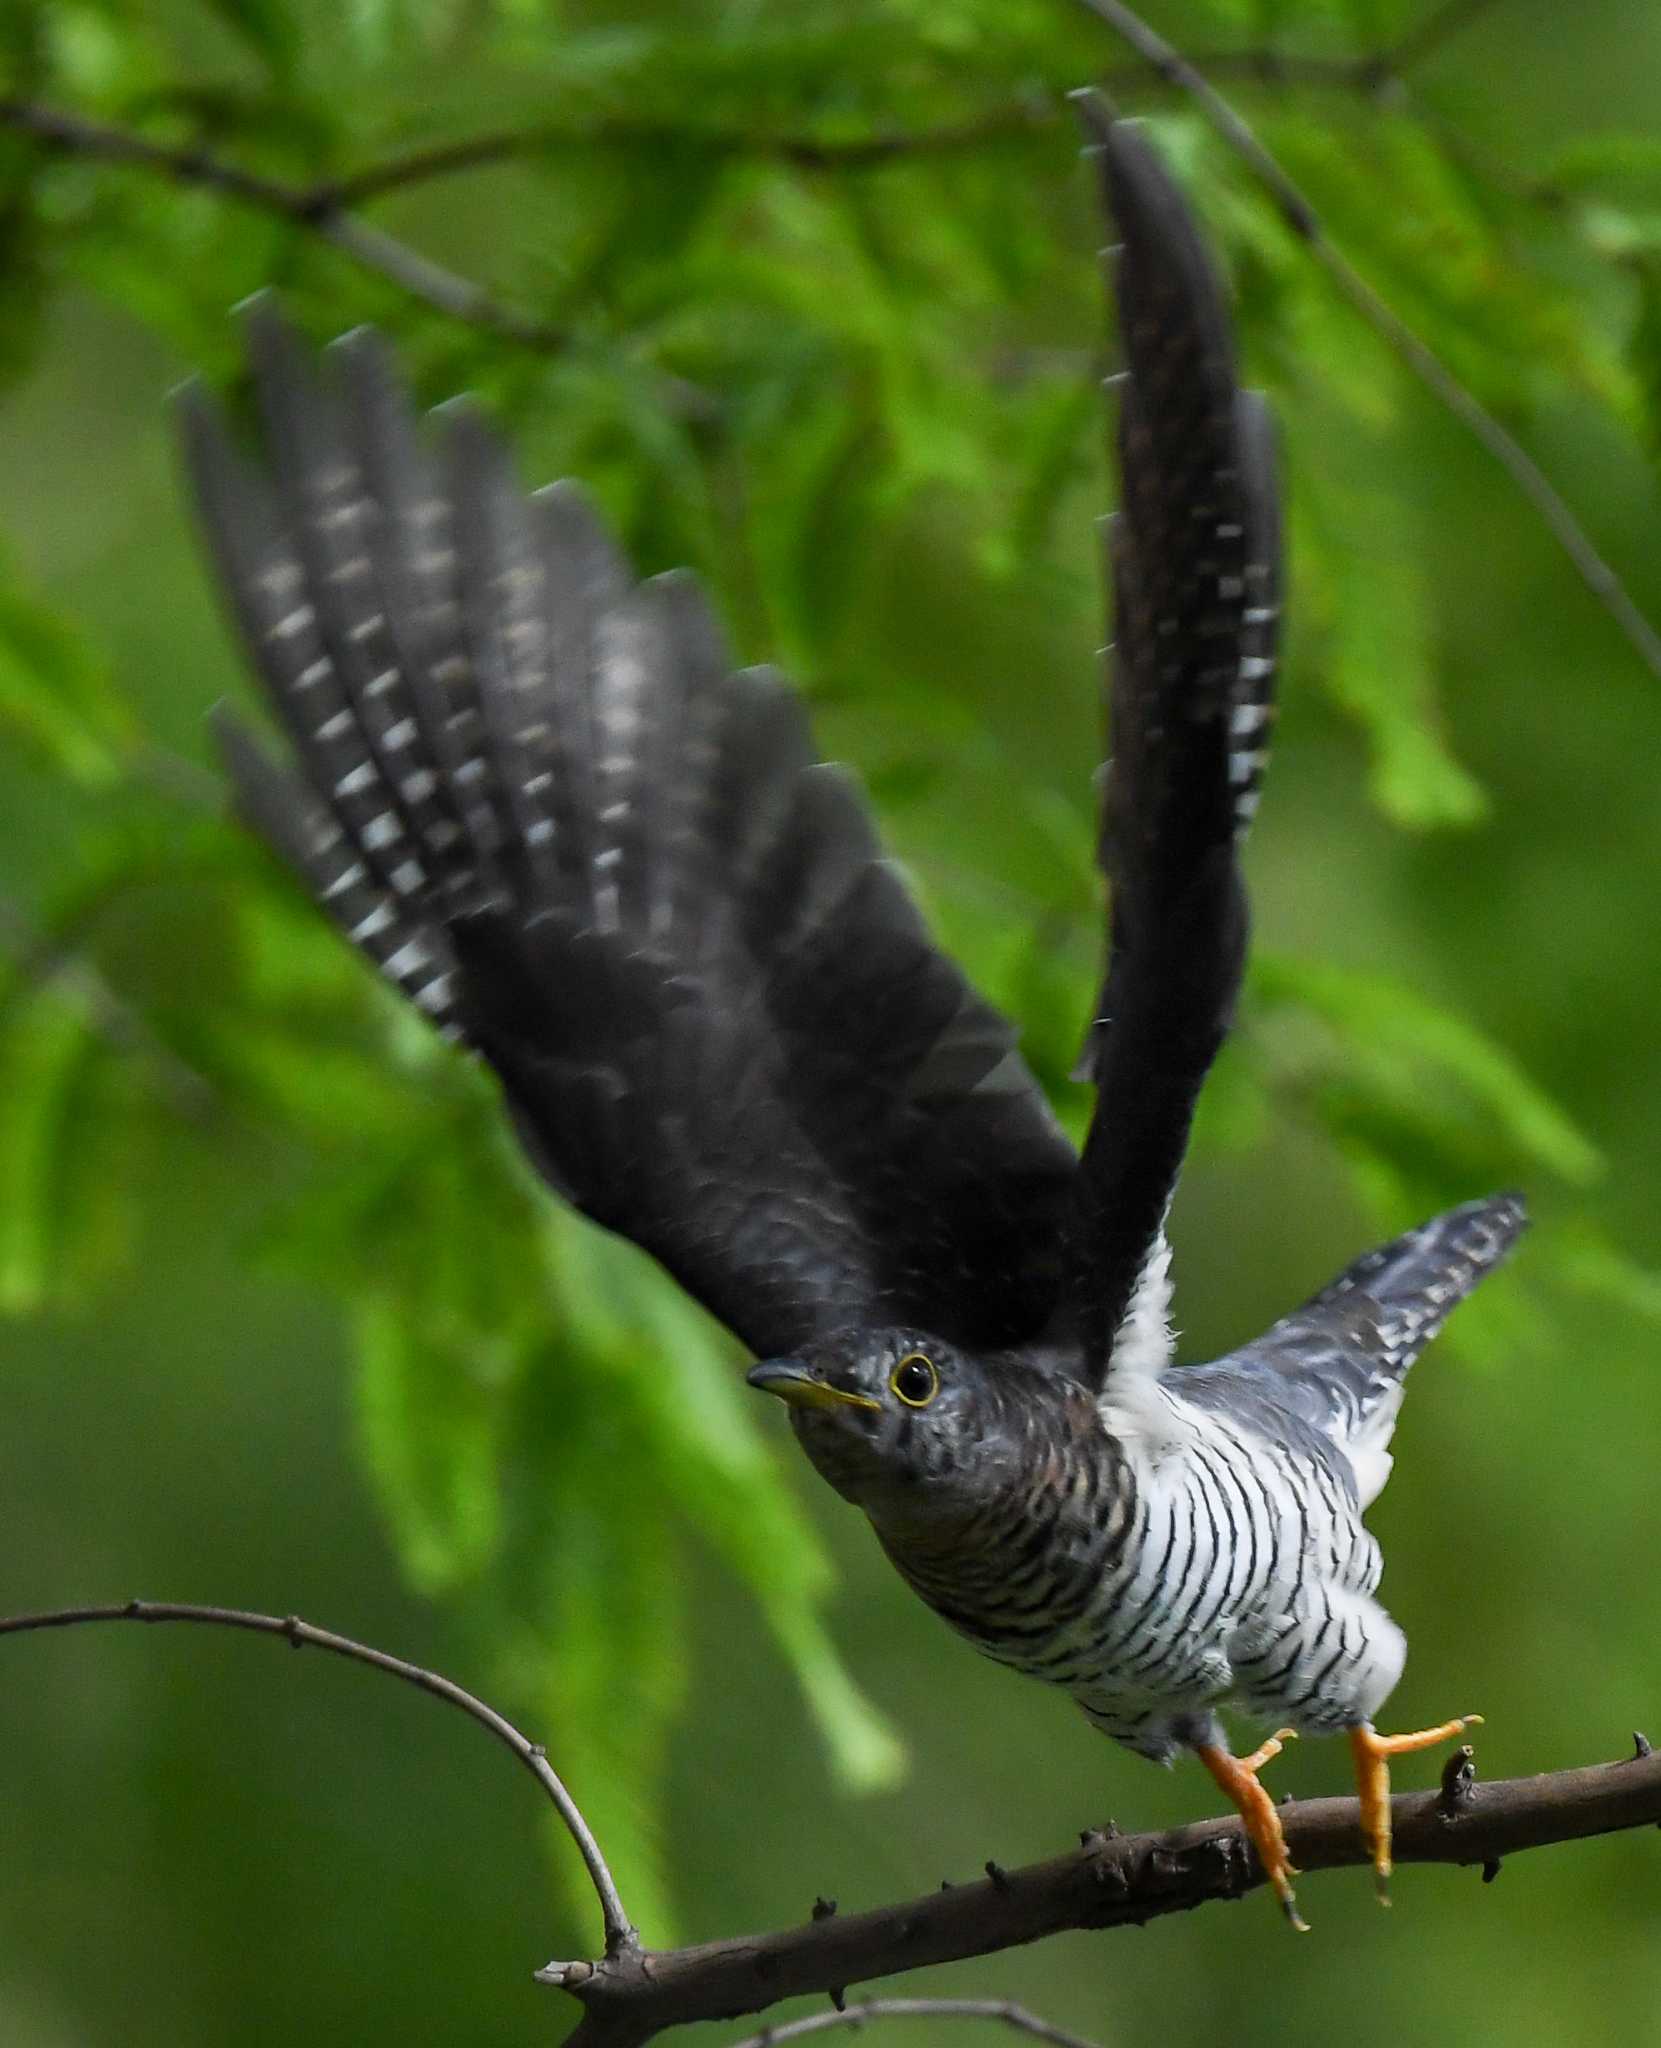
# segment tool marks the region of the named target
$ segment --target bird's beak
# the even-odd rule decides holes
[[[793,1406],[826,1410],[845,1406],[877,1411],[882,1405],[874,1399],[834,1387],[815,1375],[805,1363],[794,1358],[765,1361],[752,1369],[747,1376],[749,1385],[777,1396]]]

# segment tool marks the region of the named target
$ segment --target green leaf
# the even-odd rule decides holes
[[[850,1789],[870,1792],[891,1785],[903,1767],[903,1750],[837,1659],[816,1616],[832,1580],[822,1548],[758,1430],[755,1399],[742,1387],[730,1340],[631,1248],[565,1216],[556,1225],[559,1302],[572,1327],[605,1352],[607,1396],[631,1431],[636,1465],[712,1544],[759,1601],[774,1637],[788,1659],[827,1743],[833,1770]]]
[[[671,1941],[675,1932],[659,1823],[668,1737],[686,1685],[687,1649],[678,1533],[667,1516],[655,1462],[640,1452],[634,1404],[594,1357],[575,1356],[562,1344],[547,1349],[527,1379],[514,1415],[513,1542],[485,1595],[507,1685],[515,1698],[534,1703],[540,1728],[562,1775],[600,1839],[629,1908],[651,1943]],[[573,1903],[584,1899],[588,1886],[574,1855],[562,1851],[560,1867]]]
[[[1583,195],[1593,192],[1622,201],[1661,205],[1661,140],[1650,134],[1616,132],[1578,137],[1565,145],[1548,161],[1541,183],[1562,192]]]
[[[1642,430],[1651,459],[1661,459],[1661,248],[1633,254],[1628,264],[1637,286],[1637,312],[1627,350],[1638,392]]]
[[[209,0],[209,10],[274,71],[284,75],[292,70],[302,45],[302,29],[293,9],[282,0]]]
[[[22,376],[33,365],[39,349],[50,283],[47,259],[49,239],[37,199],[38,163],[29,157],[20,141],[12,150],[0,138],[0,277],[5,278],[5,291],[0,296],[0,389]]]
[[[852,1680],[835,1646],[813,1610],[804,1605],[766,1602],[768,1618],[797,1675],[807,1705],[828,1752],[835,1775],[846,1789],[861,1794],[890,1789],[904,1777],[908,1762],[905,1745]]]
[[[687,1666],[682,1578],[673,1544],[645,1501],[633,1501],[601,1475],[599,1484],[585,1492],[573,1490],[547,1534],[549,1556],[557,1561],[549,1643],[543,1658],[541,1697],[563,1776],[602,1844],[627,1906],[649,1943],[663,1946],[677,1938],[662,1827],[662,1792],[669,1735],[684,1695]],[[586,1893],[587,1879],[574,1868],[574,1851],[561,1848],[571,1887]]]
[[[82,786],[107,787],[117,779],[131,735],[130,715],[112,689],[107,668],[78,634],[47,607],[8,579],[0,581],[0,730],[39,764]],[[5,563],[0,560],[0,579],[5,577]]]
[[[1305,615],[1317,609],[1325,630],[1318,670],[1327,693],[1361,726],[1370,744],[1370,795],[1384,815],[1410,831],[1471,826],[1487,815],[1487,795],[1452,754],[1441,727],[1422,531],[1400,532],[1403,508],[1380,494],[1368,494],[1349,479],[1341,493],[1306,487],[1294,501],[1294,545]]]
[[[1569,1237],[1559,1253],[1558,1270],[1566,1283],[1579,1292],[1612,1302],[1652,1323],[1661,1323],[1661,1270],[1642,1265],[1590,1228],[1582,1228]]]
[[[415,1586],[429,1595],[450,1590],[485,1566],[499,1541],[501,1511],[497,1463],[503,1415],[498,1387],[475,1370],[464,1333],[454,1332],[449,1343],[414,1323],[401,1303],[366,1299],[356,1309],[356,1415],[362,1457],[395,1535],[404,1567]]]
[[[58,987],[13,991],[0,1012],[0,1099],[7,1106],[0,1120],[0,1313],[16,1314],[76,1305],[85,1289],[104,1280],[120,1264],[132,1240],[137,1114],[120,1061],[92,1018],[88,1002]]]
[[[1331,1038],[1285,1043],[1273,1053],[1282,1080],[1321,1100],[1356,1136],[1394,1124],[1422,1154],[1433,1143],[1444,1160],[1450,1144],[1481,1160],[1541,1167],[1576,1185],[1586,1186],[1601,1173],[1601,1157],[1561,1107],[1533,1082],[1514,1059],[1477,1028],[1386,976],[1323,963],[1258,953],[1250,978],[1255,1000],[1265,1018],[1301,1016],[1325,1026]],[[1493,1141],[1496,1133],[1504,1142],[1498,1156]]]
[[[55,1290],[60,1222],[57,1165],[64,1112],[87,1054],[88,1025],[75,1007],[57,1001],[35,999],[13,1006],[0,1039],[0,1077],[8,1112],[0,1124],[0,1308],[9,1313],[38,1309]]]

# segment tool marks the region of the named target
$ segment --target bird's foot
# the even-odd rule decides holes
[[[1296,1931],[1310,1931],[1298,1912],[1291,1879],[1298,1874],[1290,1861],[1282,1825],[1270,1796],[1259,1781],[1259,1772],[1297,1732],[1283,1728],[1246,1758],[1236,1758],[1218,1744],[1198,1744],[1195,1751],[1216,1782],[1238,1810],[1261,1865],[1278,1898],[1285,1917]]]
[[[1350,1729],[1350,1740],[1356,1769],[1361,1811],[1361,1827],[1372,1853],[1377,1892],[1381,1905],[1390,1905],[1389,1882],[1392,1868],[1389,1758],[1429,1748],[1462,1734],[1468,1727],[1482,1724],[1482,1715],[1471,1714],[1445,1722],[1436,1727],[1405,1734],[1381,1736],[1368,1724]]]

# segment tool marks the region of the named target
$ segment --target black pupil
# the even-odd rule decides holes
[[[929,1367],[921,1360],[913,1359],[904,1364],[900,1369],[898,1389],[903,1397],[914,1402],[922,1402],[930,1396],[933,1388],[933,1375]]]

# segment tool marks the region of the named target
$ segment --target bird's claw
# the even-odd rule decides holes
[[[1238,1811],[1268,1881],[1276,1892],[1285,1919],[1296,1932],[1311,1931],[1298,1912],[1291,1879],[1299,1874],[1291,1862],[1280,1817],[1266,1789],[1259,1783],[1258,1772],[1297,1734],[1293,1729],[1280,1729],[1247,1758],[1235,1758],[1219,1744],[1198,1745],[1195,1752]]]
[[[1462,1734],[1469,1727],[1483,1724],[1481,1714],[1466,1714],[1432,1728],[1384,1737],[1365,1724],[1350,1731],[1360,1802],[1362,1831],[1372,1854],[1376,1894],[1381,1905],[1391,1906],[1390,1881],[1392,1871],[1389,1761],[1392,1756],[1415,1753]]]

